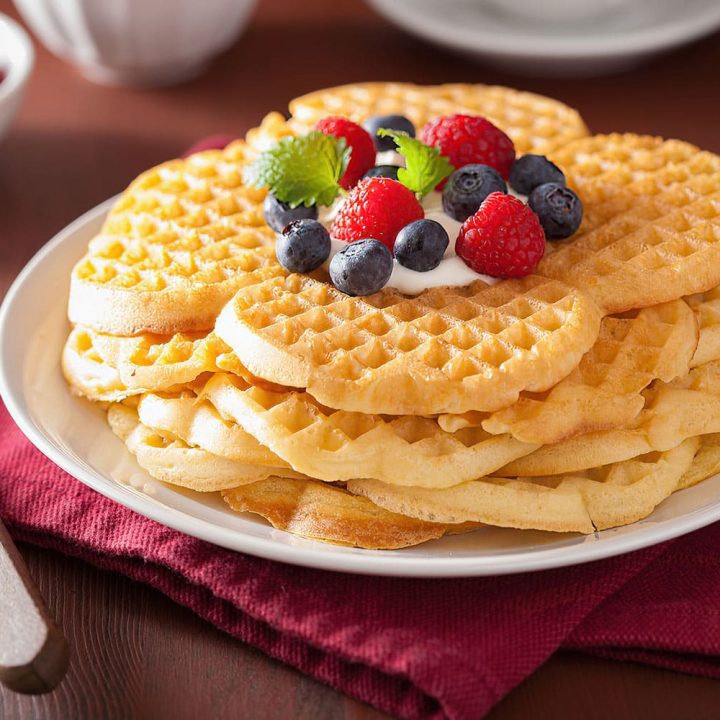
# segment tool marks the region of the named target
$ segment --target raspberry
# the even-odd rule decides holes
[[[339,138],[344,138],[351,149],[349,164],[339,182],[342,187],[347,190],[354,186],[365,173],[374,166],[376,153],[374,141],[366,130],[359,125],[346,118],[338,116],[331,116],[322,119],[316,124],[316,128],[325,134],[332,135]]]
[[[379,177],[369,177],[360,181],[345,199],[336,216],[331,229],[331,236],[349,242],[362,239],[373,238],[383,242],[392,252],[398,232],[409,223],[424,217],[424,210],[412,192],[400,183],[392,179]]]
[[[438,147],[442,155],[446,156],[457,170],[467,164],[485,164],[495,169],[507,180],[515,158],[515,149],[512,141],[507,135],[485,118],[478,116],[455,114],[438,118],[426,124],[421,131],[421,138],[424,143]],[[441,191],[447,180],[443,180],[437,187]]]
[[[489,195],[475,214],[469,217],[462,226],[456,242],[456,253],[474,271],[494,277],[507,278],[523,277],[534,272],[545,251],[545,237],[538,216],[521,201],[512,196],[494,192]]]

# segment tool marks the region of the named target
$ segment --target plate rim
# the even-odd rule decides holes
[[[81,467],[34,423],[23,396],[24,385],[12,386],[4,358],[10,354],[7,338],[12,311],[37,268],[52,257],[72,235],[88,223],[97,220],[110,209],[116,198],[110,198],[83,214],[64,228],[36,252],[12,283],[0,308],[0,394],[10,415],[21,431],[36,448],[67,473],[95,491],[148,518],[173,529],[224,548],[294,565],[344,573],[402,577],[445,578],[501,575],[545,570],[587,563],[639,550],[693,531],[720,519],[720,501],[653,525],[647,525],[628,535],[616,535],[592,544],[579,543],[571,546],[516,550],[490,556],[484,555],[455,557],[448,553],[437,559],[402,554],[402,551],[376,551],[348,548],[351,552],[325,553],[312,548],[279,543],[272,538],[257,537],[217,525],[176,508],[165,505],[142,493],[128,493],[125,486],[97,472],[90,472]]]

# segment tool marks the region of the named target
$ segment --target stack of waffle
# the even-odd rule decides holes
[[[202,492],[220,492],[233,510],[261,515],[278,528],[319,540],[370,548],[397,548],[485,525],[584,533],[637,521],[673,493],[720,471],[720,158],[684,142],[632,135],[589,136],[579,115],[557,101],[501,88],[459,85],[428,87],[373,83],[324,90],[292,101],[290,121],[272,113],[243,142],[150,169],[130,186],[73,272],[68,313],[73,327],[64,350],[63,369],[72,389],[91,400],[107,404],[110,425],[149,474],[164,482]],[[517,281],[433,289],[411,298],[388,288],[368,298],[352,298],[336,290],[319,271],[311,276],[287,274],[274,259],[273,234],[262,217],[263,192],[242,185],[243,167],[280,137],[305,130],[323,116],[344,114],[357,121],[374,114],[403,113],[417,124],[454,111],[485,115],[512,137],[519,153],[541,152],[560,165],[585,206],[583,226],[571,239],[550,245],[536,275]]]

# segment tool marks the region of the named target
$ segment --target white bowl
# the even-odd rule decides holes
[[[0,139],[4,136],[19,107],[34,61],[34,50],[31,42],[26,32],[15,22],[5,15],[0,14],[0,70],[5,76],[0,85]]]
[[[166,85],[178,83],[200,74],[211,60],[234,42],[246,25],[256,0],[117,0],[14,0],[16,7],[32,30],[53,53],[73,63],[89,79],[105,84],[122,85]]]

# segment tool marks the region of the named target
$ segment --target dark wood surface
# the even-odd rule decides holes
[[[359,0],[308,0],[302,3],[262,0],[251,27],[232,50],[217,61],[205,77],[181,87],[160,91],[110,89],[91,85],[41,48],[25,104],[10,136],[0,146],[0,296],[33,252],[74,217],[121,189],[142,169],[178,153],[200,136],[216,132],[243,133],[271,109],[284,109],[290,97],[317,87],[360,80],[395,79],[423,82],[464,81],[502,83],[555,96],[579,108],[594,131],[627,130],[681,137],[720,152],[720,34],[627,73],[590,80],[529,79],[506,75],[422,43],[385,24]],[[235,641],[151,589],[50,552],[24,546],[21,551],[72,645],[72,661],[67,679],[50,695],[28,699],[0,689],[0,719],[42,720],[140,718],[320,718],[371,719],[385,716],[343,696]],[[699,720],[720,717],[720,682],[561,652],[501,702],[489,716],[494,720],[513,718],[692,718]],[[0,11],[15,15],[8,0],[0,0]]]

